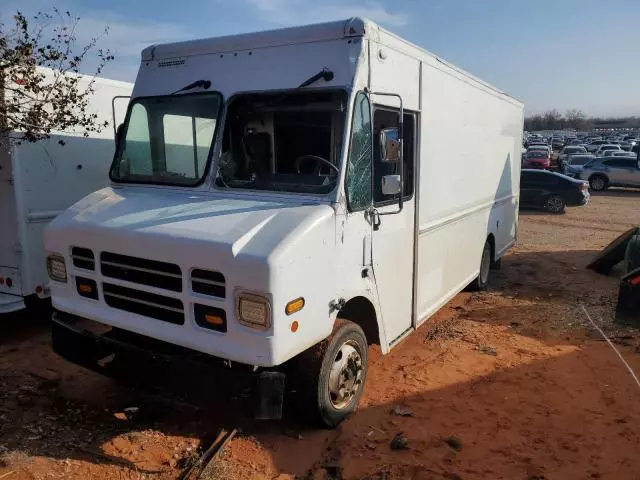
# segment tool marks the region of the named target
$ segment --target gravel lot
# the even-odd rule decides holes
[[[333,478],[356,479],[635,479],[640,478],[640,405],[638,388],[610,348],[590,329],[580,309],[582,304],[613,338],[629,363],[640,373],[639,333],[617,326],[613,321],[619,271],[605,278],[583,268],[592,256],[619,234],[639,222],[640,192],[619,190],[593,196],[590,206],[570,209],[562,216],[522,211],[518,244],[494,276],[489,292],[460,295],[384,359],[374,348],[368,384],[360,410],[336,431],[312,430],[295,414],[281,422],[254,422],[240,413],[245,398],[243,390],[216,389],[208,376],[199,377],[199,383],[173,380],[140,388],[128,388],[59,360],[50,350],[46,314],[3,318],[0,327],[0,480],[60,478],[176,479],[202,449],[207,447],[221,426],[235,426],[242,429],[206,478],[254,479]],[[389,443],[400,433],[406,441],[406,450],[392,450]]]

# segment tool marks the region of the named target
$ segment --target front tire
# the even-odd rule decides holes
[[[307,400],[306,404],[312,408],[311,414],[314,420],[329,428],[335,428],[352,413],[356,410],[364,389],[368,367],[368,344],[363,330],[356,324],[348,320],[338,319],[330,337],[303,354],[301,359],[302,367],[299,372],[302,376],[303,393]]]
[[[561,196],[557,195],[552,195],[547,198],[544,203],[544,208],[549,212],[554,214],[558,214],[564,212],[566,206],[566,202]]]
[[[471,290],[475,291],[479,291],[484,290],[488,287],[490,272],[493,261],[493,257],[491,244],[488,239],[485,243],[482,254],[480,264],[480,271],[478,277],[472,282],[471,286]]]
[[[590,188],[595,191],[605,191],[608,187],[608,182],[607,178],[601,175],[593,175],[589,180]]]

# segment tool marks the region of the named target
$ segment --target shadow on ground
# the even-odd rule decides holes
[[[13,345],[20,342],[30,340],[35,336],[47,331],[50,327],[50,323],[49,308],[43,306],[36,308],[23,310],[6,314],[0,314],[0,353],[4,345]]]
[[[552,478],[574,479],[599,478],[634,479],[640,475],[640,464],[635,460],[640,441],[640,406],[630,398],[636,396],[635,387],[623,368],[619,368],[607,347],[601,343],[583,351],[579,350],[540,360],[533,356],[514,368],[499,368],[490,374],[476,377],[469,381],[400,398],[395,402],[362,409],[335,433],[325,459],[330,465],[336,461],[343,469],[344,478],[484,479],[489,478],[527,479]],[[398,432],[407,437],[408,449],[400,451],[393,450],[389,444]],[[409,417],[393,416],[392,407],[399,403],[414,414]],[[604,376],[607,380],[594,387],[594,381]],[[275,461],[286,464],[286,457]]]

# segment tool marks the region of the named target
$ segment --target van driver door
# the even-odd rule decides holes
[[[392,346],[398,341],[412,328],[413,298],[415,198],[414,193],[414,169],[416,154],[416,136],[417,114],[403,111],[403,125],[400,125],[401,108],[396,109],[373,104],[373,206],[371,211],[373,229],[372,236],[372,262],[382,318],[388,343]],[[402,200],[400,204],[398,194],[389,193],[389,183],[398,178],[399,174],[402,179]],[[402,157],[395,161],[388,158],[397,158],[397,153],[392,152],[394,143],[391,135],[395,131],[396,137],[400,131],[401,142],[397,144],[402,150]],[[377,94],[371,94],[371,98],[374,103]]]

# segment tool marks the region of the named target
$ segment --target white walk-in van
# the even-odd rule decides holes
[[[0,314],[22,309],[31,302],[48,296],[48,280],[43,243],[43,236],[46,225],[58,214],[93,191],[108,184],[107,174],[114,150],[114,130],[112,126],[112,105],[118,119],[123,120],[128,100],[134,84],[100,78],[94,78],[95,93],[88,104],[87,113],[97,113],[97,123],[109,122],[109,126],[86,137],[80,132],[68,131],[55,133],[49,139],[33,143],[18,143],[19,132],[9,132],[8,137],[0,138]],[[81,75],[78,88],[83,92],[94,77]],[[54,81],[54,72],[42,67],[39,71],[48,80]],[[20,85],[16,84],[13,88],[20,89]]]
[[[371,22],[354,18],[343,21],[265,32],[150,46],[144,52],[126,119],[118,131],[118,146],[110,172],[111,185],[83,199],[53,221],[46,233],[47,262],[54,308],[53,348],[64,358],[108,374],[119,357],[131,360],[132,355],[200,355],[252,371],[265,408],[259,416],[278,416],[287,382],[295,382],[308,410],[332,427],[356,408],[367,376],[367,345],[378,344],[386,354],[470,283],[481,289],[516,239],[524,106],[508,95]]]

